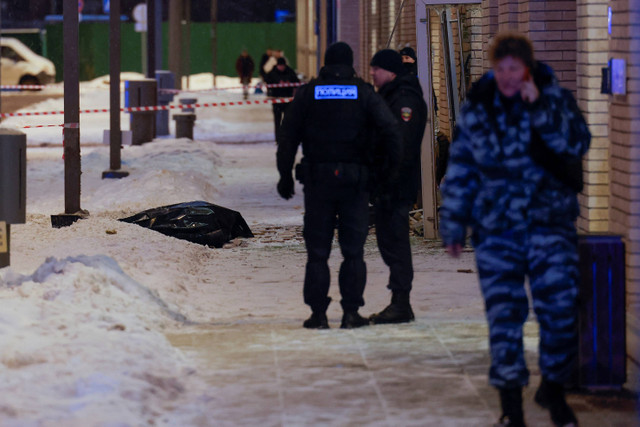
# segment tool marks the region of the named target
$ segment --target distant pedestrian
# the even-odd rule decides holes
[[[287,65],[285,58],[281,57],[277,59],[277,64],[265,77],[268,89],[267,94],[274,98],[287,98],[292,97],[296,89],[296,86],[276,86],[279,85],[286,85],[300,82],[296,73],[292,68]],[[275,140],[279,142],[280,129],[283,116],[290,102],[274,102],[272,106],[274,117]]]
[[[413,75],[417,75],[417,56],[415,50],[409,46],[402,48],[399,52],[401,56],[402,62],[407,71]]]
[[[340,328],[355,328],[369,325],[369,320],[358,313],[359,308],[364,305],[363,295],[366,281],[366,266],[364,260],[364,244],[368,234],[368,216],[370,159],[373,149],[369,136],[370,130],[379,133],[392,175],[398,169],[401,153],[401,138],[397,122],[383,100],[372,87],[356,76],[353,66],[353,52],[346,43],[340,42],[330,45],[325,54],[325,64],[318,77],[299,89],[285,115],[277,152],[277,164],[280,177],[277,187],[279,194],[285,199],[291,198],[294,192],[292,170],[298,148],[302,143],[303,160],[296,167],[296,177],[304,185],[305,206],[303,234],[307,251],[307,259],[303,290],[304,302],[311,307],[312,315],[302,324],[306,328],[324,329],[329,327],[326,311],[331,299],[328,295],[330,284],[328,261],[336,227],[343,259],[338,278],[343,314]]]
[[[243,87],[243,97],[245,100],[248,99],[249,86],[252,78],[255,66],[254,62],[246,49],[244,49],[241,54],[236,61],[235,67]]]
[[[284,58],[284,54],[283,50],[275,49],[271,51],[271,55],[262,66],[263,71],[266,75],[267,74],[273,70],[277,64],[278,59],[280,58]]]
[[[414,49],[407,46],[402,48],[399,52],[402,57],[402,62],[404,66],[410,74],[417,76],[418,74],[418,70],[417,55]],[[435,91],[432,86],[433,103],[433,107],[434,113],[438,113],[438,106]]]
[[[523,347],[523,325],[529,313],[529,303],[524,284],[527,276],[540,329],[539,362],[542,380],[534,400],[549,411],[555,426],[577,426],[577,420],[564,395],[564,384],[573,372],[577,349],[578,256],[575,223],[579,209],[577,196],[582,180],[581,159],[590,146],[590,133],[570,91],[560,87],[551,69],[545,64],[535,61],[532,44],[526,37],[517,33],[503,33],[496,36],[489,50],[489,56],[493,69],[474,84],[458,118],[456,136],[450,148],[450,159],[442,189],[443,203],[440,209],[440,231],[448,253],[455,257],[459,255],[465,242],[467,227],[471,227],[479,277],[489,325],[491,360],[489,382],[499,390],[502,409],[501,426],[525,426],[521,390],[529,382]]]
[[[410,303],[410,292],[412,288],[413,272],[410,241],[409,212],[416,200],[420,183],[420,160],[421,146],[427,118],[427,107],[424,101],[422,89],[416,76],[408,72],[403,65],[401,55],[394,50],[385,49],[377,52],[370,61],[370,72],[374,85],[389,107],[400,125],[402,135],[403,155],[399,174],[391,182],[384,180],[376,190],[373,198],[375,217],[375,227],[379,251],[390,272],[387,288],[392,292],[391,302],[384,310],[371,316],[370,321],[375,324],[411,322],[415,318]],[[378,165],[383,165],[386,159],[378,157]]]
[[[265,81],[265,78],[267,73],[264,69],[264,66],[269,60],[273,55],[273,51],[271,48],[267,48],[265,52],[262,56],[259,65],[259,73],[263,81]]]

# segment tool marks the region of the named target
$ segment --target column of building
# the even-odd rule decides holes
[[[626,273],[628,325],[633,332],[630,336],[633,345],[628,346],[631,355],[640,361],[638,342],[640,331],[640,149],[640,34],[640,14],[637,1],[629,0],[610,0],[612,22],[609,49],[609,57],[625,60],[626,79],[623,79],[626,87],[626,93],[610,95],[609,123],[611,147],[609,156],[610,204],[610,212],[609,219],[611,232],[622,235],[626,246]]]
[[[602,68],[606,66],[609,54],[609,44],[607,30],[607,12],[608,0],[577,0],[577,23],[578,33],[577,56],[577,96],[579,105],[589,125],[592,136],[591,147],[585,158],[584,165],[585,189],[579,197],[581,212],[577,225],[581,232],[605,232],[609,230],[609,131],[608,120],[609,96],[600,93]]]

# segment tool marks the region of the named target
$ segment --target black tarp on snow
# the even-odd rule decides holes
[[[219,248],[236,237],[254,237],[249,227],[239,212],[202,201],[194,201],[149,209],[119,221],[136,224],[159,232],[166,235],[196,243]]]

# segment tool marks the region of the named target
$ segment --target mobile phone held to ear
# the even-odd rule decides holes
[[[530,79],[530,70],[528,66],[527,68],[526,66],[525,71],[523,78],[524,81],[529,81]]]

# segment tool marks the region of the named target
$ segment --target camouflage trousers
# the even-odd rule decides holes
[[[538,320],[540,332],[539,355],[539,365],[542,376],[551,381],[564,383],[571,375],[577,352],[577,310],[578,272],[577,236],[573,223],[562,226],[546,227],[532,227],[525,230],[508,232],[501,235],[473,236],[481,289],[484,297],[490,337],[491,364],[488,381],[497,388],[507,388],[528,385],[529,373],[525,362],[523,344],[523,327],[529,312],[529,303],[524,280],[528,277],[534,311]]]

